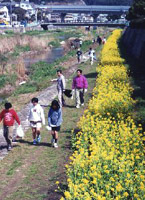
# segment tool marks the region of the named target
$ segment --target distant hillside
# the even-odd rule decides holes
[[[133,1],[134,0],[84,0],[84,2],[88,5],[131,5]]]
[[[69,4],[70,5],[86,5],[84,4],[89,5],[131,5],[133,1],[134,0],[30,0],[30,2],[39,3],[43,1],[44,2],[46,2],[46,4],[57,5]],[[15,1],[19,1],[21,0],[17,0]]]
[[[38,3],[42,2],[46,2],[46,4],[57,5],[61,5],[65,4],[72,5],[85,5],[85,2],[82,0],[30,0],[30,2],[33,2],[37,4]]]
[[[46,4],[57,5],[61,5],[65,4],[72,5],[86,5],[84,4],[89,5],[131,5],[133,1],[134,0],[30,0],[30,2],[33,2],[37,4],[38,3],[42,2],[46,2]],[[17,0],[15,1],[19,1],[21,0]]]

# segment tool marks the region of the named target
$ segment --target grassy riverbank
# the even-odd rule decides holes
[[[70,50],[67,54],[62,57],[57,59],[56,61],[51,64],[41,61],[37,63],[32,65],[30,71],[30,81],[23,85],[18,87],[15,92],[14,95],[27,93],[39,91],[49,86],[50,85],[50,81],[56,74],[57,69],[64,69],[63,63],[70,59],[71,57],[75,56],[76,52],[76,50]],[[83,45],[82,44],[82,49],[83,51],[87,51],[88,50],[90,45],[91,45],[91,41],[87,40],[89,41],[85,41]]]
[[[5,87],[8,85],[14,87],[16,87],[21,80],[26,80],[31,79],[27,75],[27,71],[24,64],[23,57],[26,56],[39,53],[54,47],[61,47],[61,43],[62,41],[66,41],[71,37],[80,37],[83,35],[79,29],[73,30],[64,29],[64,30],[42,31],[33,31],[27,32],[24,34],[20,34],[16,33],[16,34],[9,33],[9,32],[4,35],[0,36],[1,43],[0,46],[0,81],[2,82],[2,86],[0,87]],[[43,65],[48,65],[46,64],[42,62],[43,63],[39,63],[38,62],[39,68],[41,64],[43,69]],[[8,75],[12,75],[15,79],[10,80]],[[67,49],[67,42],[65,48]],[[58,59],[57,61],[56,65],[58,63]],[[36,88],[38,89],[37,85]],[[30,91],[30,89],[27,90]],[[21,92],[21,87],[20,90]]]

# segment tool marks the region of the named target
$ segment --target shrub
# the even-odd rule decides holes
[[[89,101],[89,106],[80,120],[78,124],[80,131],[76,135],[72,134],[73,147],[75,150],[73,154],[70,158],[71,162],[67,166],[66,164],[68,179],[67,178],[68,186],[68,190],[64,192],[65,200],[108,200],[113,199],[117,200],[140,199],[145,199],[144,175],[145,173],[144,166],[145,162],[144,157],[144,148],[143,141],[145,141],[143,134],[141,125],[137,127],[132,117],[133,106],[134,102],[131,97],[132,89],[130,85],[125,66],[123,64],[124,60],[120,58],[119,50],[117,44],[121,34],[121,30],[115,30],[105,45],[102,51],[101,64],[98,69],[99,75],[93,93],[93,98]],[[107,48],[109,52],[109,56],[107,61],[106,50]],[[64,200],[63,196],[60,200]]]

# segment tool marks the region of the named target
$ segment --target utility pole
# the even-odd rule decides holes
[[[10,0],[10,25],[12,25],[12,0]]]
[[[36,24],[38,23],[38,19],[37,21],[38,17],[38,9],[36,9],[35,14]]]

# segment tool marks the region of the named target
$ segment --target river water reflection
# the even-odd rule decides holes
[[[26,68],[28,71],[29,73],[29,69],[31,68],[31,65],[40,61],[44,61],[50,64],[51,63],[52,63],[56,60],[61,57],[65,54],[65,51],[63,47],[58,47],[60,48],[53,48],[47,52],[48,51],[39,54],[29,55],[28,55],[23,58],[24,60],[23,59]],[[0,97],[0,103],[1,103],[9,96],[6,94],[1,94]]]
[[[60,48],[52,48],[52,50],[47,52],[43,52],[43,53],[35,55],[29,55],[24,58],[24,63],[26,68],[30,68],[31,65],[40,61],[44,61],[50,64],[51,63],[52,63],[57,59],[63,56],[65,52],[63,47],[58,47]]]

